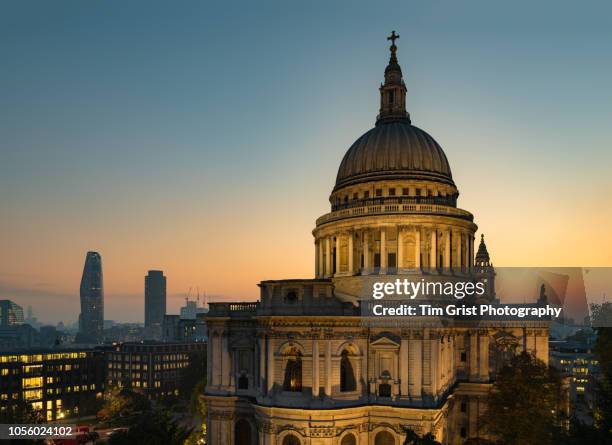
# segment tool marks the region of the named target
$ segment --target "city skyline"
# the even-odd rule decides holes
[[[198,288],[219,300],[256,300],[259,280],[313,275],[313,230],[315,218],[324,212],[337,165],[354,138],[374,125],[387,34],[393,27],[402,37],[399,51],[408,90],[408,109],[416,125],[435,135],[453,166],[453,178],[461,190],[460,206],[478,211],[479,234],[484,232],[496,266],[610,266],[612,236],[607,229],[612,213],[607,203],[612,181],[606,172],[612,160],[607,124],[611,117],[608,78],[612,62],[604,56],[611,32],[609,4],[576,9],[571,3],[530,5],[527,16],[520,7],[495,5],[495,13],[484,3],[398,6],[391,24],[387,9],[363,4],[355,15],[338,4],[329,5],[325,14],[298,7],[244,5],[232,14],[218,6],[187,3],[181,8],[153,3],[145,10],[135,4],[109,10],[60,2],[31,8],[5,4],[1,20],[13,19],[22,26],[1,26],[0,50],[14,68],[0,74],[7,93],[1,121],[0,201],[8,217],[0,220],[0,297],[34,309],[46,322],[75,321],[79,311],[79,282],[84,252],[95,249],[104,257],[106,318],[121,321],[143,321],[144,299],[142,276],[150,269],[162,269],[168,278],[168,313],[177,313],[189,288]],[[313,36],[312,22],[336,23]]]

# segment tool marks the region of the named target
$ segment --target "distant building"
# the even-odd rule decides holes
[[[95,398],[102,397],[104,381],[104,353],[102,349],[82,349],[48,350],[50,349],[16,351],[11,353],[0,353],[0,411],[7,411],[21,402],[25,402],[34,409],[42,412],[44,418],[48,421],[79,415],[89,414],[95,408]]]
[[[162,338],[162,327],[164,316],[166,313],[166,278],[163,274],[163,271],[155,270],[150,270],[145,278],[145,328],[147,332],[147,337],[158,340]]]
[[[116,323],[112,327],[104,329],[104,339],[105,343],[120,342],[130,342],[141,341],[145,339],[145,329],[142,324],[134,323]]]
[[[198,305],[197,301],[186,300],[186,305],[180,308],[180,319],[190,319],[195,320],[198,314],[206,314],[208,311],[208,309]]]
[[[17,349],[24,349],[36,347],[39,347],[39,332],[28,324],[15,324],[17,325],[0,326],[0,351],[9,351]]]
[[[33,310],[31,305],[28,305],[27,308],[26,312],[25,321],[24,322],[30,325],[34,328],[40,328],[41,324],[38,320],[34,315]]]
[[[599,365],[594,353],[594,344],[569,340],[567,341],[551,341],[549,346],[550,352],[550,365],[558,370],[563,376],[568,378],[569,384],[571,414],[583,422],[592,423],[593,419],[592,415],[594,402]]]
[[[138,342],[140,343],[125,343],[116,345],[113,350],[108,353],[107,362],[107,382],[109,386],[130,384],[133,389],[142,391],[150,398],[156,398],[165,396],[178,395],[183,369],[189,366],[191,353],[199,352],[201,357],[205,357],[206,351],[206,344],[202,342],[180,343]]]
[[[76,340],[80,343],[101,343],[103,339],[104,301],[103,292],[103,278],[101,257],[99,253],[95,252],[87,252],[80,288],[81,312],[79,319],[79,333]]]
[[[24,315],[23,308],[10,300],[0,300],[0,326],[10,326],[24,323]]]
[[[162,338],[164,342],[181,342],[206,341],[207,337],[206,323],[204,318],[206,314],[204,312],[196,315],[196,319],[186,319],[182,318],[178,315],[167,315],[164,317],[163,330],[163,334]]]
[[[45,325],[47,326],[41,326],[39,330],[39,340],[40,346],[44,348],[48,348],[56,346],[61,342],[61,338],[62,333],[58,332],[57,328],[54,326]]]

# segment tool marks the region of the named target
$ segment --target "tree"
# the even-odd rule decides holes
[[[44,417],[41,411],[34,410],[30,405],[22,401],[20,401],[10,405],[4,410],[0,411],[0,424],[31,424],[44,423]],[[43,444],[46,442],[41,439],[12,439],[6,442],[22,445],[36,445]]]
[[[135,423],[126,431],[119,431],[111,435],[108,441],[108,445],[183,445],[192,431],[181,426],[176,422],[172,420],[168,414],[160,410],[156,410],[149,413],[140,415]]]
[[[406,431],[406,437],[404,441],[403,445],[442,445],[436,441],[432,433],[427,433],[423,436],[419,436],[414,430],[408,428],[404,431]]]
[[[600,305],[595,304],[591,305],[591,318],[593,322],[593,326],[597,333],[597,338],[595,348],[595,354],[599,362],[600,376],[596,383],[597,389],[594,414],[595,422],[595,426],[604,441],[608,443],[612,443],[612,303],[607,302]]]
[[[206,375],[206,351],[194,351],[189,354],[189,365],[183,369],[181,377],[181,383],[179,391],[182,398],[186,400],[189,400],[195,388],[202,380]]]
[[[148,412],[151,408],[151,404],[145,396],[132,390],[128,387],[118,388],[120,387],[112,387],[105,393],[105,401],[103,406],[98,413],[98,417],[104,422],[115,424],[122,424],[129,423],[130,419],[143,412]]]
[[[521,445],[544,444],[552,443],[554,433],[558,430],[564,417],[562,408],[564,399],[561,379],[557,371],[545,364],[528,353],[524,352],[513,358],[509,364],[501,369],[493,386],[487,402],[488,407],[483,417],[483,430],[496,438],[504,445]]]
[[[189,409],[199,425],[199,428],[194,429],[186,442],[186,445],[199,444],[206,444],[206,436],[207,428],[206,430],[207,407],[202,396],[206,385],[206,377],[204,377],[196,386],[192,392],[189,405]]]

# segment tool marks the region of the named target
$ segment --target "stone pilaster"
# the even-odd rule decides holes
[[[387,269],[387,258],[386,235],[386,228],[383,227],[380,232],[380,274],[386,273]]]
[[[313,338],[312,343],[312,396],[316,398],[319,396],[320,379],[319,376],[319,345],[318,338]]]

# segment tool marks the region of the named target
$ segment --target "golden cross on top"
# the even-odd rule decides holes
[[[396,34],[394,30],[393,30],[391,34],[387,39],[388,40],[392,41],[392,45],[395,46],[395,40],[399,39],[401,37],[397,34]]]

